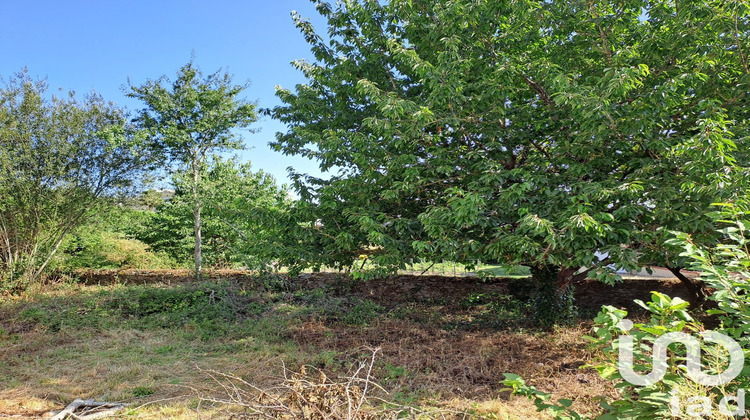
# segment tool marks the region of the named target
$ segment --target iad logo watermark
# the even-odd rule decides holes
[[[738,343],[730,337],[714,331],[707,331],[699,333],[704,341],[718,344],[727,349],[729,356],[729,367],[720,374],[708,374],[701,371],[701,348],[699,340],[694,336],[680,332],[671,332],[658,337],[654,344],[652,355],[652,371],[648,374],[637,374],[634,369],[633,336],[625,335],[619,337],[619,352],[618,369],[623,378],[629,383],[639,386],[650,386],[662,380],[667,372],[668,364],[667,349],[670,344],[677,343],[683,344],[686,349],[686,368],[688,377],[693,381],[703,386],[718,386],[727,384],[740,374],[744,365],[744,352]],[[729,415],[740,415],[745,413],[745,390],[740,390],[736,396],[726,396],[719,402],[719,409],[722,414]],[[687,399],[691,405],[687,407],[686,414],[690,416],[703,416],[712,414],[712,407],[710,398],[703,396],[695,396]],[[673,396],[671,400],[671,413],[676,416],[681,414],[680,402],[678,396]],[[630,331],[634,325],[632,321],[623,318],[617,326],[626,332]],[[736,409],[730,408],[730,403],[736,405]]]
[[[736,341],[726,335],[713,331],[705,331],[699,334],[706,342],[713,342],[723,346],[728,350],[730,359],[729,367],[720,374],[714,375],[703,373],[701,369],[701,348],[698,339],[691,335],[680,332],[671,332],[658,337],[655,342],[653,350],[653,371],[648,374],[639,374],[635,372],[633,364],[633,339],[631,335],[619,336],[619,352],[618,369],[623,378],[630,383],[639,386],[651,386],[664,378],[668,368],[667,347],[675,342],[685,344],[687,357],[687,374],[690,379],[699,384],[706,386],[717,386],[727,384],[740,374],[744,365],[744,354],[742,349]],[[624,331],[630,331],[634,325],[632,321],[624,319],[617,325]]]

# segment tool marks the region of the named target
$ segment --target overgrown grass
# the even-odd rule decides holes
[[[283,375],[284,367],[294,369],[306,364],[325,370],[330,375],[344,375],[372,347],[383,347],[382,356],[375,362],[373,374],[388,393],[379,390],[379,397],[402,404],[455,409],[477,418],[536,417],[526,401],[502,401],[500,381],[505,371],[540,373],[536,351],[555,359],[543,375],[555,375],[560,366],[576,364],[583,353],[580,331],[573,329],[563,340],[563,346],[574,346],[558,353],[554,347],[562,345],[548,336],[513,332],[525,326],[527,303],[500,293],[463,293],[421,302],[407,296],[371,295],[357,288],[360,283],[338,281],[307,287],[274,277],[242,282],[228,280],[198,283],[133,285],[121,284],[105,285],[59,284],[19,297],[0,299],[0,413],[35,413],[62,406],[79,397],[131,403],[130,415],[137,418],[194,417],[197,409],[207,418],[226,418],[225,407],[206,405],[197,396],[220,392],[201,368],[234,374],[261,386],[272,386]],[[138,408],[151,401],[163,401]]]
[[[57,296],[39,296],[34,301],[20,305],[16,321],[23,323],[30,323],[52,333],[67,329],[88,329],[105,330],[116,328],[144,330],[163,329],[177,329],[191,332],[187,337],[204,339],[225,335],[240,326],[242,317],[263,309],[246,302],[242,302],[239,295],[232,293],[226,284],[199,283],[172,287],[124,286],[109,288],[97,288],[68,296],[64,300]]]

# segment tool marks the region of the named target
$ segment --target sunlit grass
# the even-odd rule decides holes
[[[220,280],[200,283],[135,285],[121,284],[88,286],[73,283],[50,285],[22,297],[0,299],[0,414],[36,414],[61,408],[77,397],[128,403],[128,418],[197,418],[227,418],[227,407],[213,406],[198,398],[220,392],[205,370],[233,373],[264,387],[278,383],[285,371],[307,364],[323,369],[330,375],[346,375],[368,347],[382,346],[384,350],[374,369],[375,378],[390,392],[379,397],[419,407],[438,407],[470,413],[473,418],[539,418],[534,409],[523,399],[506,400],[499,392],[502,373],[510,369],[530,377],[540,370],[533,352],[542,352],[547,357],[575,359],[582,331],[571,329],[557,338],[531,335],[506,329],[513,325],[522,328],[524,305],[511,297],[492,294],[469,294],[428,302],[413,301],[404,296],[398,299],[372,300],[345,285],[293,289],[267,281],[236,283]],[[543,370],[545,377],[555,376],[555,370]],[[566,347],[563,352],[554,352],[555,345]]]

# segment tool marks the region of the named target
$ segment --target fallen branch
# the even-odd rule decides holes
[[[125,408],[125,404],[108,402],[98,402],[92,399],[86,400],[80,399],[76,399],[49,420],[64,420],[70,418],[84,420],[90,420],[97,419],[112,415],[121,409]]]

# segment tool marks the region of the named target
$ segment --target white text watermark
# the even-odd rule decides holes
[[[630,335],[622,335],[618,338],[619,346],[618,370],[625,381],[638,386],[650,386],[664,379],[668,369],[667,349],[670,344],[679,343],[685,346],[687,376],[695,383],[709,387],[725,385],[735,379],[741,372],[744,366],[744,353],[740,345],[729,336],[713,331],[704,331],[699,334],[704,341],[717,344],[725,348],[729,357],[729,365],[723,372],[715,374],[703,373],[701,366],[701,346],[697,337],[681,332],[671,332],[661,335],[655,340],[652,352],[652,369],[650,373],[637,373],[634,364],[634,338]],[[685,415],[693,417],[711,416],[717,410],[709,396],[690,396],[681,398],[673,392],[670,402],[670,412],[672,416],[681,417]],[[718,412],[727,416],[745,415],[745,390],[740,388],[735,395],[724,395],[718,403]],[[619,322],[618,327],[628,333],[634,326],[632,321],[624,319]]]

